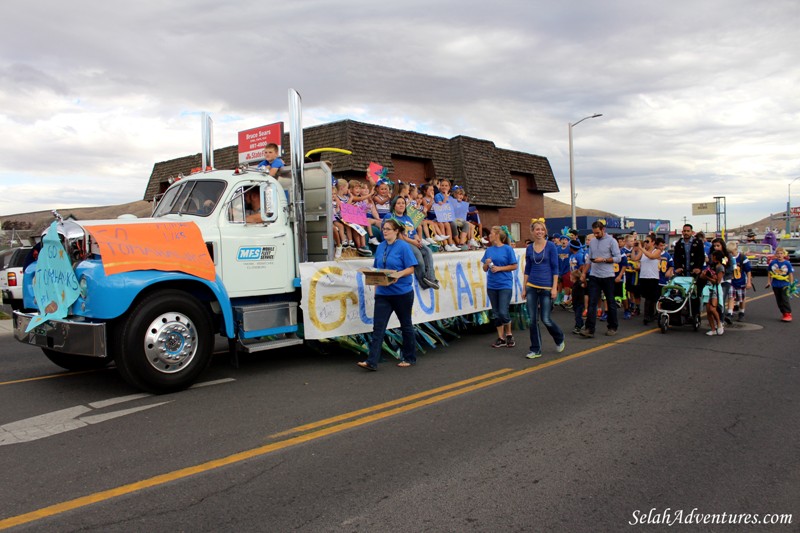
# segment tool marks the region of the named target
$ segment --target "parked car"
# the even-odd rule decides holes
[[[22,309],[22,294],[23,268],[26,259],[31,249],[30,245],[8,249],[0,252],[0,291],[2,291],[3,304],[10,304],[13,310]]]
[[[774,258],[774,249],[770,244],[762,243],[742,243],[738,245],[738,250],[743,253],[749,259],[753,274],[762,274],[766,275],[769,262]]]
[[[782,239],[779,243],[779,246],[783,247],[786,251],[788,256],[788,260],[792,263],[793,266],[800,266],[800,238],[790,238],[786,239]]]

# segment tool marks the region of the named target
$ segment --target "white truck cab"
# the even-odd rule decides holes
[[[150,218],[121,217],[115,220],[81,221],[57,220],[44,237],[38,261],[26,268],[23,311],[14,311],[14,332],[19,341],[41,347],[47,357],[60,366],[71,370],[101,367],[114,360],[123,378],[141,389],[161,393],[189,387],[210,362],[216,335],[227,337],[233,357],[239,351],[259,351],[302,343],[299,263],[332,259],[333,254],[323,243],[332,242],[332,230],[328,214],[331,203],[331,169],[324,163],[303,163],[302,135],[291,135],[291,168],[274,177],[256,168],[242,167],[232,170],[214,170],[205,164],[210,145],[204,146],[203,171],[175,181],[162,196]],[[299,95],[291,89],[289,95],[292,132],[303,131],[299,124]],[[42,300],[45,288],[64,282],[65,286]],[[177,238],[192,244],[187,256],[181,255]],[[75,295],[61,306],[57,300],[72,291]],[[199,276],[192,262],[207,266]],[[145,235],[139,243],[133,235]]]

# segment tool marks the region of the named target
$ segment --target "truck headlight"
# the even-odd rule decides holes
[[[81,278],[79,282],[79,286],[80,296],[84,299],[86,299],[88,292],[88,284],[87,280],[85,276],[81,276]]]

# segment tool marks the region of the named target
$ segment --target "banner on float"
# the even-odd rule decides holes
[[[308,339],[320,339],[371,332],[373,324],[374,287],[365,284],[363,275],[358,269],[372,266],[373,259],[355,259],[340,261],[305,263],[300,264],[302,291],[301,306],[304,318],[304,336]],[[490,309],[486,288],[487,275],[481,266],[482,251],[448,254],[434,254],[436,277],[440,284],[439,290],[420,287],[414,277],[414,305],[412,311],[412,320],[416,324],[469,314]],[[512,303],[522,303],[522,289],[525,249],[515,249],[519,267],[514,273]],[[389,328],[400,327],[394,314],[389,323]]]

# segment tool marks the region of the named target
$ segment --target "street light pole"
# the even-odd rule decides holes
[[[785,233],[791,235],[791,184],[800,179],[800,177],[796,177],[789,183],[788,188],[787,204],[786,219],[786,229]]]
[[[603,114],[596,114],[582,118],[574,123],[568,123],[569,147],[569,163],[570,183],[571,203],[570,201],[571,209],[571,227],[577,230],[575,201],[576,197],[574,181],[574,168],[573,145],[573,136],[572,131],[573,127],[586,120],[601,117]]]

